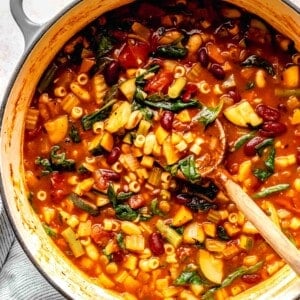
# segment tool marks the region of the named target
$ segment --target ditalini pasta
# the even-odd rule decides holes
[[[235,206],[214,179],[201,177],[203,170],[216,163],[218,150],[222,146],[217,125],[220,121],[225,129],[227,144],[223,166],[248,194],[252,196],[270,218],[296,245],[300,248],[300,91],[299,54],[294,50],[292,41],[277,32],[262,20],[222,1],[170,0],[157,3],[153,1],[140,1],[107,13],[89,24],[64,45],[41,79],[28,109],[25,124],[23,159],[29,200],[49,235],[65,255],[100,286],[116,291],[126,299],[211,299],[222,300],[241,293],[270,277],[285,264],[261,237],[256,229]]]

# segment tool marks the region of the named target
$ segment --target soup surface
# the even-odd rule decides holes
[[[226,299],[254,286],[276,273],[285,264],[262,238],[256,229],[232,203],[209,171],[220,162],[220,154],[225,151],[222,165],[228,172],[261,207],[277,226],[299,247],[300,243],[300,179],[299,175],[300,155],[300,75],[299,71],[300,55],[294,50],[292,42],[259,19],[235,7],[220,2],[172,0],[162,1],[159,7],[155,2],[139,2],[123,7],[99,17],[66,43],[42,77],[27,113],[23,155],[29,198],[47,233],[66,256],[98,285],[116,291],[127,299]],[[224,128],[226,139],[226,150],[220,127]]]

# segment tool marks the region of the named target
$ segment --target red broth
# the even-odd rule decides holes
[[[100,286],[116,291],[128,299],[225,299],[243,292],[270,277],[284,266],[284,262],[268,245],[253,226],[227,197],[213,179],[201,177],[201,168],[216,164],[222,144],[216,122],[221,122],[225,130],[227,145],[223,165],[232,176],[256,201],[277,226],[299,247],[300,243],[300,179],[299,175],[300,153],[300,103],[299,54],[294,50],[292,42],[258,18],[228,4],[205,1],[165,1],[159,6],[151,2],[140,2],[123,7],[99,17],[66,43],[42,77],[27,113],[23,155],[30,200],[46,231],[60,249],[77,267],[85,272]]]

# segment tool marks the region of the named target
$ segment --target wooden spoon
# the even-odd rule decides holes
[[[203,167],[197,168],[198,173],[203,177],[207,177],[211,178],[224,188],[230,199],[235,203],[237,207],[256,228],[262,236],[279,256],[283,258],[288,265],[300,276],[300,252],[290,240],[286,236],[271,220],[245,191],[236,183],[232,180],[230,174],[228,174],[226,170],[222,168],[221,164],[224,158],[226,147],[226,138],[223,126],[218,119],[212,125],[219,130],[220,143],[219,144],[219,149],[214,150],[215,158],[211,161],[212,165],[208,165],[209,162],[205,162]],[[182,174],[178,173],[178,177],[182,179],[187,180]]]

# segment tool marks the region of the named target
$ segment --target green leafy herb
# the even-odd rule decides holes
[[[76,128],[76,126],[72,124],[70,130],[69,135],[72,141],[72,142],[76,143],[80,143],[81,141],[80,133],[79,132],[78,128]]]
[[[266,144],[265,143],[264,148],[259,148],[256,150],[260,152],[258,153],[261,153],[264,166],[261,168],[256,168],[252,171],[253,173],[259,180],[264,181],[268,178],[274,173],[275,165],[275,158],[276,152],[273,143],[269,146],[267,143],[268,148],[263,152],[261,150],[265,148]]]
[[[119,204],[121,205],[117,205],[115,208],[116,217],[121,220],[133,221],[138,218],[139,213],[134,210],[127,204]]]
[[[285,190],[289,188],[290,186],[290,184],[284,183],[285,184],[280,184],[268,187],[263,190],[260,191],[252,195],[252,197],[256,199],[259,198],[263,198],[268,196],[274,193],[277,193]]]
[[[158,204],[158,199],[156,198],[152,200],[150,206],[151,213],[154,215],[163,216],[164,216],[164,213],[159,209]]]
[[[117,205],[117,195],[114,189],[112,184],[109,184],[107,191],[107,195],[109,199],[112,204],[113,207],[116,207]]]
[[[273,145],[274,141],[275,140],[271,138],[263,140],[261,143],[260,143],[255,146],[255,149],[259,156],[262,156],[263,152],[264,149],[268,147]]]
[[[144,98],[143,91],[139,88],[138,87],[135,95],[135,99],[139,104],[143,106],[147,106],[151,108],[162,109],[171,111],[176,112],[180,111],[186,108],[193,107],[199,107],[199,102],[195,99],[191,99],[190,101],[186,102],[183,101],[179,98],[174,100],[169,98],[168,96],[162,96],[158,94],[154,94],[146,98]]]
[[[124,237],[122,233],[121,232],[117,234],[116,239],[118,244],[121,249],[125,249]]]
[[[234,143],[233,147],[233,151],[240,149],[242,146],[255,136],[256,132],[257,131],[252,131],[238,138]]]
[[[75,161],[72,159],[67,159],[66,157],[66,153],[64,152],[57,153],[60,149],[60,146],[56,145],[51,148],[49,159],[47,158],[36,157],[35,163],[43,168],[42,173],[44,175],[46,175],[54,171],[73,171],[75,168]]]
[[[197,119],[201,123],[206,127],[209,124],[215,121],[222,109],[223,105],[223,101],[222,101],[215,107],[208,107],[204,106],[200,112]]]
[[[97,59],[101,58],[113,49],[113,42],[111,38],[109,36],[105,35],[101,35],[98,44],[97,55]]]
[[[188,268],[185,270],[175,279],[174,284],[176,285],[180,285],[197,284],[201,284],[204,282],[202,278],[199,275],[196,270],[193,270]]]
[[[179,59],[184,58],[187,54],[188,50],[184,47],[176,45],[171,45],[173,44],[169,45],[159,46],[156,50],[154,54],[154,56],[160,56],[166,58],[175,59]]]
[[[178,164],[179,168],[185,177],[186,178],[190,181],[193,182],[199,179],[200,179],[200,175],[197,171],[196,165],[195,163],[195,159],[193,155],[191,155],[179,161]]]
[[[230,238],[227,233],[224,227],[220,225],[218,226],[217,227],[217,235],[221,240],[228,241],[230,240]]]
[[[113,99],[108,102],[100,109],[92,113],[86,115],[82,117],[81,122],[84,130],[89,130],[92,128],[93,124],[99,121],[101,121],[107,118],[108,117],[113,105],[114,104],[118,101],[115,99]]]
[[[241,64],[241,66],[250,67],[256,67],[261,68],[267,71],[267,73],[274,77],[275,73],[275,70],[271,63],[269,62],[265,59],[257,55],[251,55],[245,59]]]
[[[142,74],[136,77],[136,78],[135,82],[136,86],[140,86],[140,87],[145,85],[146,81],[145,78],[148,74],[153,73],[158,73],[156,72],[160,69],[160,65],[156,64],[151,66],[149,67],[151,68],[149,68]]]

